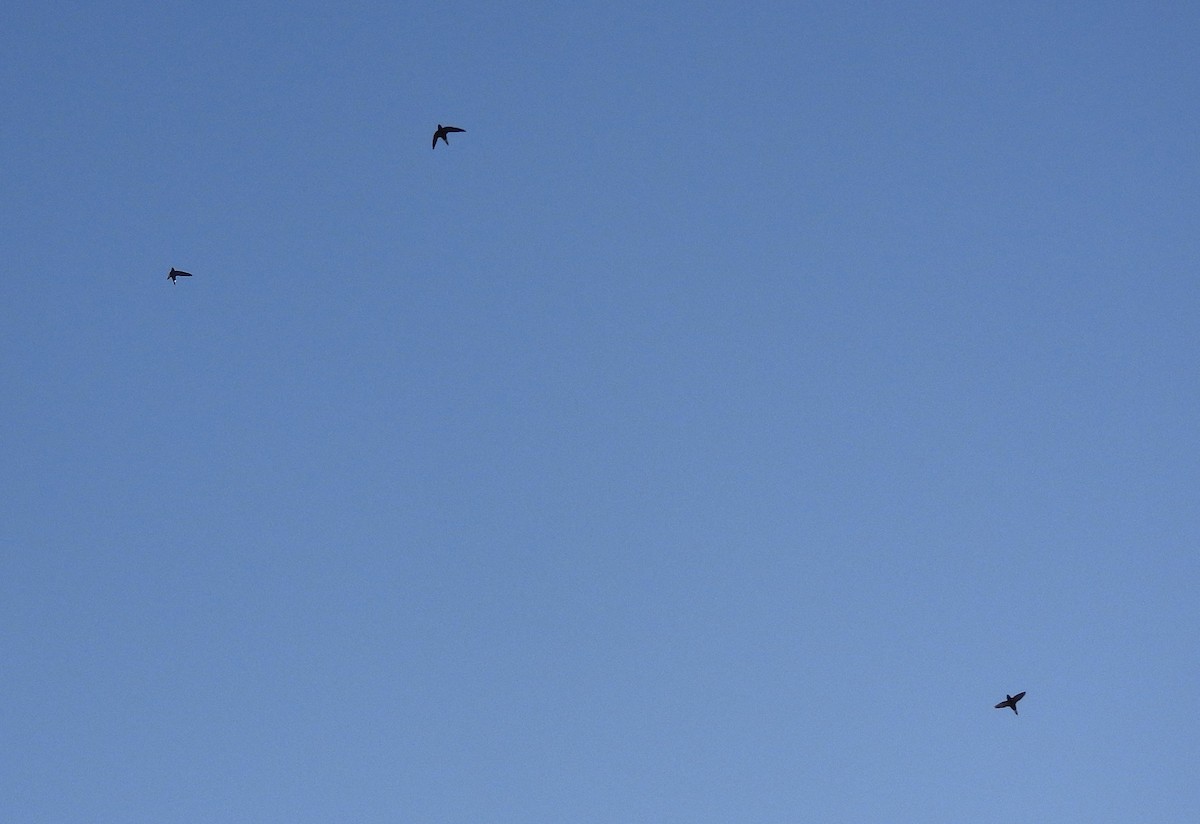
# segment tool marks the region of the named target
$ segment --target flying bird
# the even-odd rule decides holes
[[[172,267],[168,275],[168,280],[169,278],[174,285],[176,282],[176,278],[181,276],[184,277],[192,277],[192,274],[181,270],[177,270]]]
[[[465,132],[465,130],[457,127],[449,126],[444,126],[439,123],[433,137],[432,144],[432,148],[436,148],[437,141],[440,139],[448,145],[447,133]]]
[[[1014,696],[1005,694],[1007,699],[995,705],[996,709],[1006,708],[1011,708],[1015,714],[1019,715],[1016,704],[1027,694],[1023,691]]]

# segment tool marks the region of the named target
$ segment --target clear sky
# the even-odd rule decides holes
[[[0,820],[16,822],[612,822],[1178,822],[1199,819],[1200,309],[1200,6],[1190,2],[455,3],[15,2],[0,25],[0,445]],[[430,151],[438,122],[467,129]],[[1026,689],[1019,717],[992,705]],[[170,266],[195,273],[172,286]]]

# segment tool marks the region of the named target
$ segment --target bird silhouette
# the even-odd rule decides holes
[[[437,141],[440,139],[448,145],[447,133],[465,132],[465,130],[457,127],[449,126],[444,126],[439,123],[433,137],[432,144],[432,148],[436,148]]]
[[[174,285],[176,282],[176,278],[181,276],[186,277],[191,277],[192,274],[181,270],[177,270],[172,267],[168,275],[168,280],[169,278]]]
[[[1006,708],[1011,708],[1015,714],[1019,715],[1016,704],[1027,694],[1023,691],[1014,696],[1006,694],[1006,700],[999,703],[994,707],[997,709]]]

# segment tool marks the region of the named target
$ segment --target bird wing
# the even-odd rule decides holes
[[[1011,697],[1014,703],[1022,699],[1027,693],[1023,691]]]
[[[440,130],[434,133],[432,144],[432,148],[436,149],[436,144],[439,137],[444,137]]]
[[[193,276],[192,273],[177,270],[173,273],[177,276],[189,277]]]
[[[443,131],[448,132],[465,132],[465,129],[450,126],[448,127],[444,127]]]
[[[1003,708],[1010,706],[1010,702],[1007,700],[999,703],[993,707],[998,709]]]

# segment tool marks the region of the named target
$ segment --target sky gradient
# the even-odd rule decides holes
[[[28,822],[921,822],[1180,822],[1200,818],[1197,636],[1199,606],[1200,234],[1200,7],[1186,3],[831,3],[645,4],[16,2],[1,29],[0,278],[0,820]],[[438,122],[467,129],[430,151]],[[992,705],[1024,689],[1019,718]],[[195,273],[172,286],[171,266]]]

